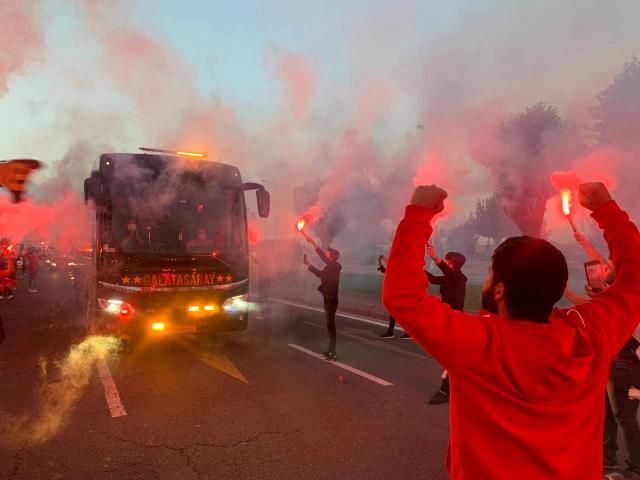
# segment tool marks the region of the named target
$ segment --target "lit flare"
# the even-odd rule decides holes
[[[563,189],[561,192],[562,203],[562,207],[564,215],[569,216],[571,213],[571,191],[568,189]]]
[[[567,218],[574,232],[577,233],[578,231],[573,220],[571,216],[571,200],[572,194],[571,190],[567,189],[563,189],[561,192],[562,207],[563,213]]]

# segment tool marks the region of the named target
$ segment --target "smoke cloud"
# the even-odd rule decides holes
[[[99,360],[104,360],[116,352],[119,347],[119,341],[112,337],[89,337],[79,344],[73,346],[65,358],[58,362],[50,373],[56,379],[48,383],[47,378],[50,369],[44,360],[40,365],[42,381],[38,394],[39,402],[36,408],[31,413],[17,416],[10,415],[0,409],[0,443],[11,449],[20,448],[26,444],[33,445],[45,442],[57,435],[65,426],[87,386],[90,380],[95,363]]]
[[[23,73],[29,63],[40,58],[45,44],[45,39],[38,13],[41,1],[35,0],[14,1],[10,0],[0,0],[0,44],[2,48],[0,52],[0,98],[9,92],[9,82],[12,76]]]
[[[69,187],[78,190],[98,154],[105,151],[129,151],[140,143],[208,151],[212,159],[239,165],[246,179],[264,181],[273,191],[273,218],[260,223],[265,235],[251,235],[255,239],[292,238],[298,215],[310,217],[313,232],[346,253],[362,249],[362,238],[367,238],[373,250],[387,244],[415,183],[438,183],[450,191],[448,216],[442,220],[442,229],[464,222],[480,199],[498,193],[501,206],[529,233],[545,233],[542,223],[555,192],[548,179],[554,171],[575,171],[589,179],[603,164],[621,199],[630,204],[634,196],[628,178],[633,178],[634,143],[627,126],[637,124],[637,67],[632,64],[622,76],[615,77],[640,40],[632,20],[640,7],[630,2],[610,6],[595,1],[520,5],[505,1],[454,9],[410,2],[392,7],[374,2],[366,8],[344,7],[332,36],[308,36],[296,46],[276,38],[267,38],[261,64],[275,83],[262,89],[270,99],[236,98],[217,86],[204,88],[194,72],[216,76],[219,63],[197,67],[156,29],[137,23],[129,3],[76,0],[78,19],[85,28],[80,35],[96,48],[90,64],[74,71],[75,77],[86,75],[83,94],[113,97],[107,122],[105,108],[71,96],[59,105],[62,111],[74,109],[78,123],[75,135],[65,129],[67,155],[43,160],[60,166],[59,182],[47,182],[43,198],[57,198]],[[535,153],[518,131],[518,115],[542,101],[557,111],[560,127],[541,130]],[[20,2],[31,26],[42,29],[33,2]],[[34,57],[33,48],[22,55],[22,71]],[[534,212],[522,209],[522,198],[531,198]],[[306,23],[279,19],[293,28]],[[35,53],[48,54],[42,41]],[[290,15],[306,15],[295,8]],[[603,23],[620,27],[602,29]],[[60,127],[60,117],[51,125]]]

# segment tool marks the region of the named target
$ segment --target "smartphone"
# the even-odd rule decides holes
[[[305,264],[308,260],[308,258],[306,252],[303,256],[303,261]]]
[[[585,262],[584,265],[586,275],[588,284],[594,292],[598,292],[603,290],[605,286],[605,278],[604,269],[600,261],[591,261],[589,262]]]

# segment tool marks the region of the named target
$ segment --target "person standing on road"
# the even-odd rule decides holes
[[[342,267],[338,261],[340,254],[336,249],[329,248],[326,254],[306,233],[302,232],[303,236],[314,248],[320,258],[325,264],[324,270],[320,270],[314,266],[305,258],[305,264],[312,273],[321,279],[321,283],[317,290],[323,295],[325,313],[329,338],[329,345],[328,349],[324,354],[326,361],[333,361],[337,359],[336,348],[336,341],[337,333],[335,320],[339,302],[338,297],[340,276]]]
[[[462,272],[462,268],[466,262],[466,258],[463,254],[456,252],[448,252],[443,260],[438,257],[433,246],[429,243],[427,250],[430,256],[437,266],[442,271],[443,275],[439,276],[434,275],[427,271],[426,272],[429,282],[440,287],[440,293],[442,302],[451,306],[453,310],[463,311],[465,302],[467,278]],[[442,381],[440,387],[427,402],[433,405],[447,403],[449,400],[450,387],[448,373],[445,369],[441,375]]]
[[[602,439],[605,413],[602,404],[611,361],[623,347],[640,321],[640,234],[625,212],[618,206],[602,183],[585,183],[579,187],[579,200],[603,230],[616,271],[616,279],[612,286],[589,302],[567,309],[553,308],[562,296],[568,280],[567,262],[561,252],[545,239],[524,236],[507,239],[494,251],[482,295],[483,308],[488,314],[478,315],[457,311],[426,292],[428,282],[424,275],[424,251],[432,232],[430,223],[434,215],[442,210],[446,192],[434,186],[418,186],[397,230],[389,258],[383,289],[383,302],[399,324],[427,351],[449,371],[451,384],[450,433],[447,468],[452,480],[475,479],[504,480],[518,478],[530,480],[571,479],[591,480],[602,479],[603,465]]]
[[[30,248],[27,254],[27,258],[28,266],[27,264],[28,282],[28,293],[37,293],[37,290],[35,288],[35,282],[38,274],[39,268],[39,258],[34,248]]]
[[[390,314],[389,319],[389,323],[388,328],[386,332],[380,335],[381,338],[388,339],[394,338],[395,319]],[[385,261],[384,256],[380,255],[378,258],[378,269],[383,275],[386,271]],[[411,336],[404,332],[400,339],[411,339]]]

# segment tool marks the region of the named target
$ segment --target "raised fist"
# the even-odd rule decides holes
[[[610,194],[604,184],[600,182],[590,182],[579,185],[579,198],[580,204],[589,210],[594,211],[598,209],[612,199]]]
[[[427,207],[437,213],[443,210],[444,206],[444,201],[448,195],[446,191],[434,185],[427,186],[418,186],[414,192],[411,201],[411,205],[415,205]]]

